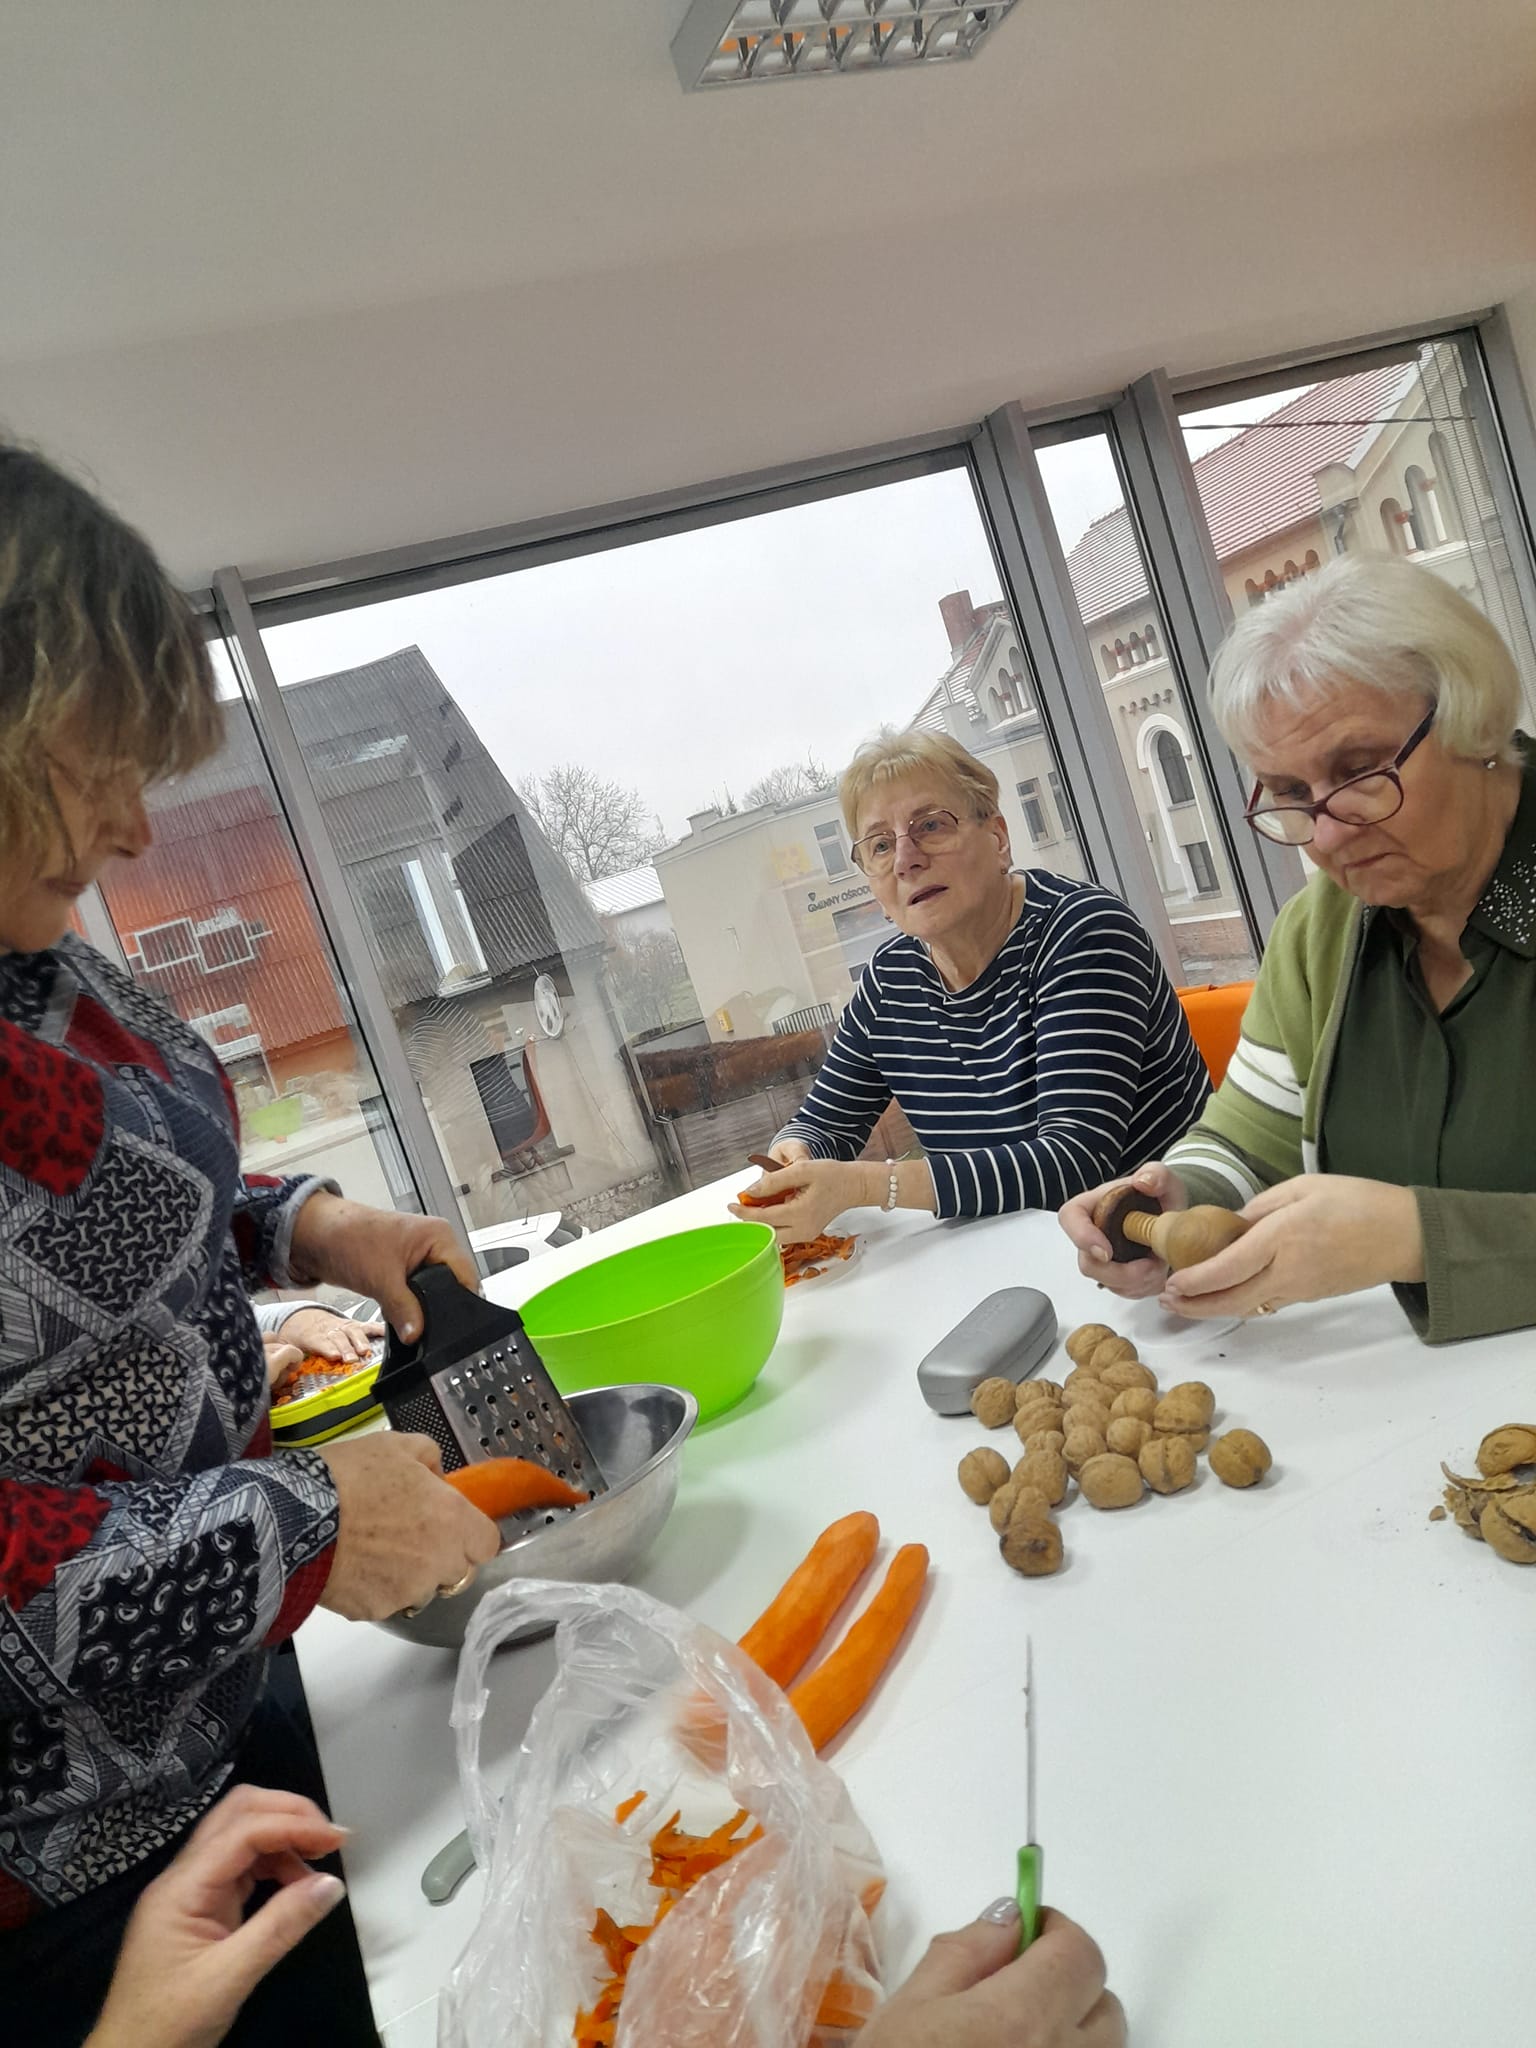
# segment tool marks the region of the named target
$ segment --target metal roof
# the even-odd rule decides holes
[[[594,912],[600,917],[613,917],[663,901],[664,894],[656,867],[643,865],[620,874],[583,884],[586,896]]]

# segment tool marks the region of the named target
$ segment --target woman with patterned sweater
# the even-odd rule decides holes
[[[383,1434],[310,1452],[272,1450],[264,1353],[247,1290],[328,1281],[374,1297],[405,1335],[416,1310],[404,1276],[423,1260],[444,1260],[475,1281],[446,1223],[348,1204],[327,1182],[240,1176],[234,1106],[219,1062],[197,1034],[68,931],[73,903],[110,858],[132,858],[149,844],[144,787],[211,754],[221,732],[211,674],[197,626],[142,540],[37,456],[0,445],[0,2011],[7,2044],[79,2042],[89,2030],[132,1902],[223,1787],[258,1770],[269,1784],[298,1767],[285,1732],[273,1739],[262,1706],[267,1656],[318,1602],[352,1618],[377,1618],[464,1579],[498,1548],[498,1529],[436,1478],[437,1452],[424,1438]],[[307,1943],[267,1985],[261,2025],[298,2039],[373,2040],[367,2008],[340,2009],[335,1962],[306,1971]]]
[[[1226,1079],[1195,1127],[1134,1179],[1168,1208],[1201,1201],[1239,1209],[1256,1227],[1216,1257],[1172,1275],[1153,1259],[1115,1266],[1091,1216],[1102,1187],[1065,1204],[1060,1216],[1085,1272],[1121,1295],[1160,1293],[1165,1306],[1192,1317],[1250,1315],[1389,1282],[1421,1336],[1439,1342],[1536,1324],[1536,1113],[1529,1081],[1536,1068],[1536,750],[1517,732],[1521,687],[1510,651],[1484,615],[1431,570],[1405,562],[1342,558],[1237,621],[1213,664],[1210,698],[1224,736],[1257,773],[1247,821],[1275,841],[1305,846],[1318,871],[1278,916]]]

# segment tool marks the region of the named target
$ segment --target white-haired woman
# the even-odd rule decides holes
[[[859,1206],[917,1208],[948,1218],[1058,1205],[1072,1194],[1144,1158],[1187,1128],[1210,1092],[1206,1072],[1148,934],[1123,902],[1102,888],[1035,869],[1016,872],[991,770],[945,734],[886,733],[860,750],[841,779],[839,797],[858,863],[896,932],[866,968],[808,1097],[772,1147],[784,1170],[764,1177],[753,1198],[791,1197],[773,1208],[734,1211],[773,1222],[782,1242],[815,1237],[836,1215]],[[894,1097],[904,1110],[926,1156],[898,1162],[859,1159],[882,1111]]]
[[[1284,1305],[1392,1282],[1418,1331],[1435,1342],[1536,1323],[1536,950],[1536,757],[1516,728],[1522,696],[1514,661],[1492,624],[1445,581],[1413,563],[1344,558],[1237,621],[1214,662],[1210,698],[1223,735],[1257,776],[1246,817],[1256,831],[1306,849],[1319,870],[1277,919],[1227,1076],[1198,1125],[1135,1179],[1167,1207],[1202,1201],[1239,1209],[1256,1227],[1217,1257],[1173,1275],[1152,1259],[1114,1267],[1090,1213],[1100,1189],[1067,1203],[1060,1217],[1085,1271],[1122,1295],[1161,1293],[1166,1306],[1194,1317],[1268,1313]]]

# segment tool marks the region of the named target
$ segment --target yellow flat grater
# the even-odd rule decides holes
[[[372,1393],[396,1430],[425,1433],[439,1445],[445,1471],[504,1455],[537,1462],[580,1491],[596,1494],[606,1490],[605,1478],[571,1413],[554,1386],[518,1314],[467,1290],[445,1265],[427,1265],[410,1274],[408,1283],[423,1308],[422,1334],[414,1343],[404,1345],[392,1330]]]

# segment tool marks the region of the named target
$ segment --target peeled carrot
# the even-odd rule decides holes
[[[839,1520],[824,1531],[774,1600],[740,1640],[740,1648],[775,1682],[786,1689],[805,1667],[838,1611],[874,1559],[879,1540],[879,1523],[873,1514],[858,1511]]]
[[[490,1518],[498,1520],[529,1508],[577,1506],[590,1497],[532,1460],[498,1457],[466,1465],[443,1475],[446,1482]]]
[[[881,1587],[863,1614],[852,1624],[844,1638],[812,1674],[793,1688],[788,1698],[801,1719],[815,1749],[822,1750],[868,1700],[897,1649],[921,1597],[930,1558],[925,1545],[904,1545],[893,1557]]]

